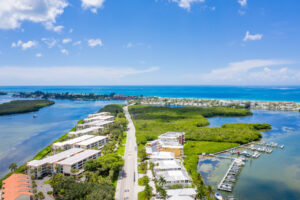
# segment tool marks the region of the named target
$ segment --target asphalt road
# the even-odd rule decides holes
[[[136,189],[137,183],[137,147],[135,133],[135,128],[128,111],[128,106],[124,107],[124,112],[126,117],[129,122],[128,126],[127,137],[125,152],[124,158],[125,162],[124,166],[120,173],[119,178],[117,185],[117,187],[115,199],[118,200],[137,200],[137,193]]]

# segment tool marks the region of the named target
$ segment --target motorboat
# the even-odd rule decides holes
[[[215,199],[219,200],[223,200],[223,196],[222,198],[221,194],[217,193],[215,193]]]

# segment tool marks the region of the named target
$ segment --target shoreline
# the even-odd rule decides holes
[[[300,112],[300,103],[295,102],[281,101],[264,101],[244,100],[222,99],[213,99],[191,98],[182,98],[150,97],[145,97],[140,100],[132,100],[143,105],[147,105],[170,106],[179,106],[202,107],[219,107],[217,106],[229,107],[242,108],[254,110],[262,110],[285,111],[289,111]]]

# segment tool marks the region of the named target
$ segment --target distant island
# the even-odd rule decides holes
[[[0,104],[0,115],[8,115],[12,114],[25,113],[30,112],[37,111],[41,108],[52,105],[56,102],[48,100],[47,100],[16,100],[6,103]]]
[[[66,92],[67,93],[49,93],[40,91],[37,91],[33,92],[18,92],[13,94],[12,96],[15,97],[21,98],[50,99],[60,99],[79,100],[131,100],[140,98],[140,97],[133,95],[127,96],[120,94],[110,93],[112,94],[104,94],[100,95],[92,93],[84,94],[78,94]]]

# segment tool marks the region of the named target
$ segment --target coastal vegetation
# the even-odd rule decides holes
[[[96,94],[92,93],[76,94],[67,92],[63,93],[51,93],[39,91],[34,91],[36,92],[21,92],[15,93],[14,92],[13,97],[30,98],[49,99],[59,99],[78,100],[127,100],[138,99],[138,97],[136,96],[127,96],[119,94],[112,93],[108,94]]]
[[[30,112],[37,111],[41,108],[55,104],[54,103],[53,101],[45,100],[15,100],[13,101],[1,104],[0,105],[0,115],[5,115],[21,113],[25,113]]]
[[[123,113],[123,105],[119,104],[109,104],[111,105],[107,105],[99,110],[99,112],[109,112],[115,116],[117,116],[118,113]]]
[[[140,161],[146,160],[146,154],[144,146],[147,142],[157,139],[158,136],[168,131],[185,132],[186,143],[184,146],[184,153],[185,157],[184,161],[184,165],[192,179],[194,185],[197,189],[197,196],[210,198],[210,193],[203,181],[201,176],[197,171],[198,155],[204,153],[213,153],[237,146],[246,143],[261,139],[261,131],[266,131],[272,127],[268,124],[245,124],[247,123],[226,124],[221,127],[205,127],[210,124],[206,118],[210,117],[221,116],[225,117],[234,116],[239,117],[253,115],[248,109],[238,109],[230,107],[211,107],[207,108],[193,107],[165,107],[138,105],[129,106],[129,111],[132,117],[136,130],[136,135],[138,147],[138,154]],[[141,165],[139,169],[143,169]]]

